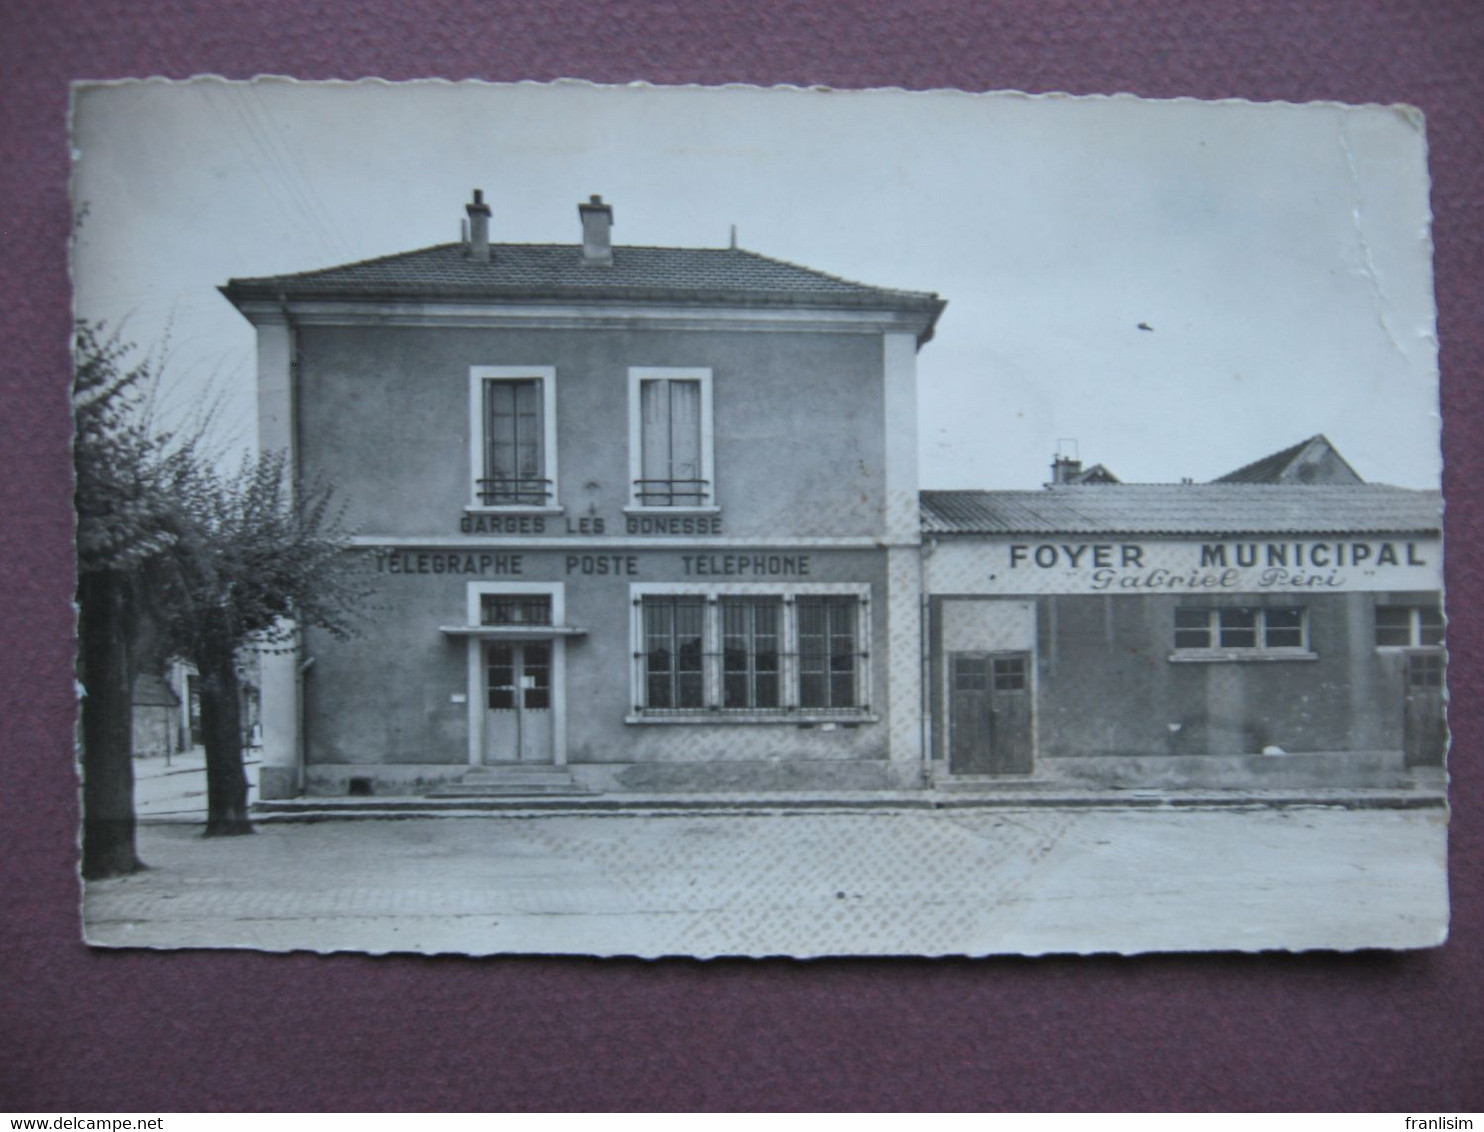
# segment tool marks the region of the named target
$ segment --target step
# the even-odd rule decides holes
[[[473,797],[558,796],[572,797],[584,795],[591,792],[571,782],[537,783],[524,782],[502,783],[453,783],[444,785],[424,796],[430,799]]]
[[[577,796],[591,792],[578,786],[567,769],[546,764],[534,765],[514,765],[481,766],[465,773],[458,782],[443,784],[425,796],[432,798],[529,796]]]
[[[552,782],[571,783],[571,771],[563,770],[553,770],[549,767],[537,770],[471,770],[458,779],[467,786],[505,786],[520,782]]]

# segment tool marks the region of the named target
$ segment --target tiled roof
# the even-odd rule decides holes
[[[921,498],[925,534],[1110,534],[1175,535],[1413,533],[1436,532],[1441,529],[1441,493],[1367,484],[1325,485],[1224,484],[1059,486],[1035,491],[924,491]]]
[[[1216,478],[1213,482],[1271,483],[1311,442],[1315,438],[1308,438],[1290,447],[1262,458],[1224,475]]]
[[[472,261],[461,243],[453,243],[301,274],[232,280],[221,290],[230,299],[305,297],[361,298],[365,297],[562,298],[741,302],[756,305],[853,307],[918,310],[936,315],[945,304],[933,293],[876,288],[737,248],[614,247],[612,265],[584,263],[581,245],[525,244],[492,244],[490,262]]]
[[[143,673],[137,676],[133,682],[131,702],[135,706],[179,706],[180,700],[164,678],[156,674]]]
[[[1307,479],[1300,461],[1304,461],[1312,466],[1328,460],[1341,481],[1363,482],[1323,434],[1317,434],[1296,444],[1239,468],[1212,481],[1216,483],[1273,483],[1301,481]],[[1333,483],[1336,476],[1327,477]]]

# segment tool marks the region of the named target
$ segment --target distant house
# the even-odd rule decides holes
[[[1323,434],[1317,435],[1216,478],[1215,483],[1285,484],[1357,484],[1365,482]]]
[[[142,758],[174,755],[182,749],[182,700],[170,683],[170,672],[162,673],[142,673],[135,678],[132,691],[133,755]]]
[[[1106,466],[1100,463],[1084,469],[1079,459],[1063,456],[1058,456],[1053,460],[1051,485],[1066,484],[1082,485],[1093,484],[1115,484],[1121,482]]]

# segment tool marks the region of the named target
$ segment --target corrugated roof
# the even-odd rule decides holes
[[[1319,485],[1219,484],[1175,485],[1061,485],[1037,491],[925,491],[920,495],[925,534],[1115,534],[1168,535],[1433,533],[1441,530],[1442,494],[1369,484]]]
[[[294,297],[411,297],[645,299],[713,300],[788,306],[809,305],[919,310],[936,315],[946,304],[934,294],[873,287],[738,248],[614,247],[612,265],[584,263],[581,245],[535,244],[492,244],[490,262],[473,261],[461,243],[451,243],[306,273],[232,280],[221,290],[230,299]]]

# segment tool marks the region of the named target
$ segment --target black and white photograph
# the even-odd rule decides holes
[[[934,91],[204,79],[77,84],[72,93],[82,939],[99,948],[625,956],[953,956],[1428,948],[1447,940],[1447,748],[1440,427],[1426,125],[1415,108]]]

